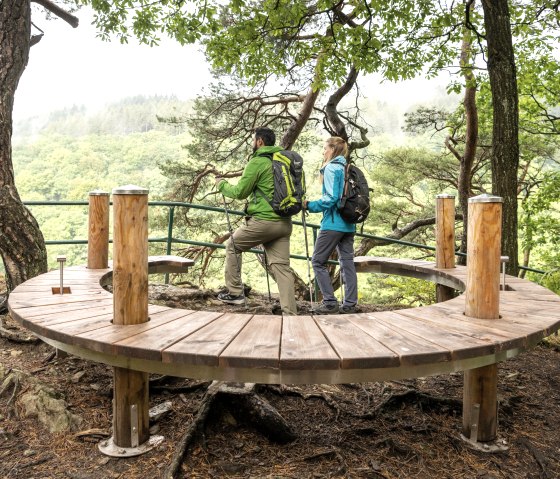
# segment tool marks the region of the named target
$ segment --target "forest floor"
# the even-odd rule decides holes
[[[279,387],[258,386],[259,394],[276,408],[297,434],[295,441],[283,445],[272,442],[246,424],[235,420],[226,409],[219,407],[212,411],[203,436],[185,454],[179,477],[200,478],[461,478],[491,479],[506,478],[560,478],[560,340],[553,336],[533,349],[499,365],[499,443],[507,446],[507,451],[492,454],[474,450],[460,436],[461,427],[462,373],[379,383]],[[120,459],[106,457],[99,452],[97,442],[111,434],[111,402],[112,368],[74,357],[53,358],[51,347],[43,343],[23,344],[0,338],[0,383],[11,369],[31,373],[33,378],[54,388],[65,400],[70,411],[81,418],[80,428],[71,432],[51,433],[33,416],[25,417],[20,398],[26,387],[23,382],[15,395],[10,387],[0,396],[0,478],[36,479],[51,478],[72,479],[161,478],[170,461],[184,432],[198,412],[208,383],[178,378],[150,376],[150,406],[171,402],[171,412],[153,424],[152,433],[164,436],[163,442],[150,452],[134,458]],[[184,306],[178,289],[152,287],[152,295],[169,305]],[[220,305],[208,296],[200,295],[194,308],[220,310]],[[257,312],[271,312],[265,298],[253,298],[249,306]],[[9,316],[4,316],[5,327],[18,329]]]

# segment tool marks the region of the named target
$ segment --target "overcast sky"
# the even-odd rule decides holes
[[[15,97],[14,118],[20,118],[40,114],[75,104],[84,104],[89,107],[100,106],[122,98],[139,94],[149,95],[156,94],[175,94],[181,98],[193,97],[210,81],[210,75],[202,54],[193,46],[181,47],[176,41],[163,40],[160,47],[140,46],[133,42],[127,45],[122,45],[116,41],[109,43],[97,39],[95,29],[90,23],[92,17],[85,8],[76,13],[80,20],[80,25],[76,30],[61,20],[45,21],[38,15],[34,15],[34,21],[45,33],[43,39],[31,49],[29,63],[20,81]]]
[[[92,14],[85,8],[76,13],[80,20],[80,26],[74,29],[61,20],[46,21],[36,12],[32,20],[45,32],[43,39],[31,49],[29,62],[17,89],[14,108],[14,119],[21,119],[76,105],[86,105],[90,110],[129,96],[139,95],[175,95],[181,99],[194,98],[210,82],[211,77],[203,55],[196,46],[181,46],[172,40],[164,39],[158,47],[139,46],[133,40],[127,45],[122,45],[116,41],[109,43],[97,39],[95,29],[91,24]],[[384,84],[379,87],[373,78],[368,84],[373,86],[371,96],[363,85],[361,91],[366,96],[400,104],[427,101],[436,94],[436,87],[442,85],[443,81],[429,83],[421,80],[399,84]]]

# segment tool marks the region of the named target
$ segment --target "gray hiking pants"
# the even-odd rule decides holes
[[[333,305],[338,304],[327,268],[327,261],[336,247],[338,253],[342,278],[344,286],[344,299],[343,306],[354,307],[357,303],[357,275],[353,259],[354,257],[353,247],[354,241],[354,233],[349,233],[326,230],[320,230],[319,234],[316,241],[312,259],[312,265],[319,288],[323,296],[323,303]]]
[[[265,250],[268,264],[277,283],[279,292],[281,308],[284,313],[293,315],[297,314],[297,308],[294,289],[294,277],[290,265],[290,238],[292,230],[291,220],[269,221],[251,217],[247,217],[243,225],[236,230],[233,235],[233,243],[231,237],[226,246],[225,282],[230,294],[237,296],[242,294],[243,288],[241,276],[242,257],[241,253],[261,244]]]

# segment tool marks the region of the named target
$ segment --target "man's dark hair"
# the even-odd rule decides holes
[[[276,138],[275,133],[270,129],[266,127],[260,127],[255,129],[255,138],[261,138],[265,146],[274,146]]]

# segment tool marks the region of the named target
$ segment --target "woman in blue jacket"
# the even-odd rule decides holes
[[[323,213],[321,224],[312,259],[313,268],[317,282],[323,297],[323,302],[313,310],[318,314],[326,314],[351,313],[355,312],[357,301],[357,277],[354,262],[354,243],[355,225],[344,221],[337,210],[344,189],[344,173],[348,151],[348,144],[340,137],[330,137],[325,143],[323,154],[324,160],[321,170],[322,184],[322,197],[315,201],[305,202],[306,209],[312,213]],[[344,286],[344,303],[339,307],[327,268],[327,260],[336,247],[337,249]]]

